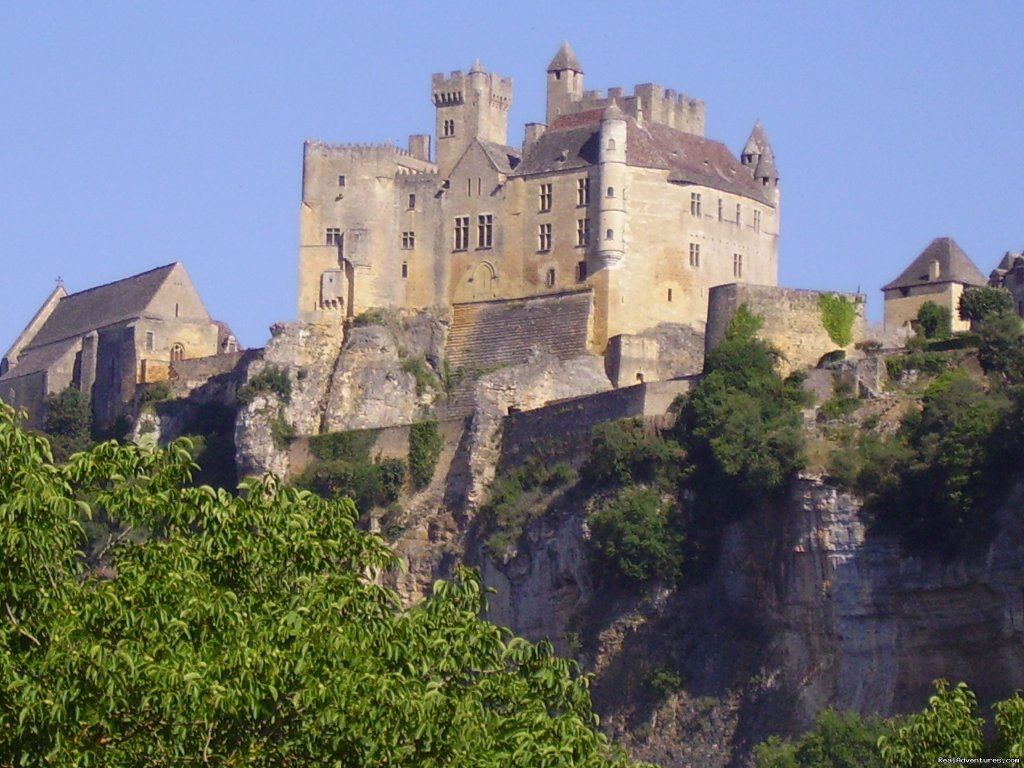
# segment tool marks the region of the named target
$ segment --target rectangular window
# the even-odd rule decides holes
[[[701,194],[693,191],[690,196],[690,211],[691,215],[699,217],[701,214]]]
[[[724,202],[720,197],[718,200],[718,206],[717,217],[720,222],[723,220],[723,214]]]
[[[741,205],[736,203],[736,219],[735,219],[737,226],[741,226]]]
[[[742,278],[742,255],[734,252],[733,263],[733,271],[734,277],[738,278]]]
[[[153,352],[155,347],[155,333],[151,331],[147,331],[145,334],[145,350],[148,352]]]
[[[545,280],[545,285],[548,287],[554,287],[556,282],[556,272],[554,268],[549,268],[546,273]]]
[[[411,250],[415,248],[415,235],[414,231],[406,231],[402,233],[402,250]]]
[[[338,186],[341,187],[345,187],[346,185],[346,177],[343,175],[339,175],[338,178]]]
[[[407,262],[403,262],[401,268],[401,274],[402,278],[408,278],[408,266]]]
[[[753,213],[753,224],[755,231],[760,231],[761,227],[761,211],[756,209]]]
[[[540,224],[538,228],[538,251],[548,251],[551,249],[552,241],[552,224],[548,223]]]
[[[408,206],[407,206],[409,210],[414,210],[416,206],[416,194],[409,194],[408,197]]]
[[[455,135],[455,120],[444,120],[442,124],[442,137],[451,137]]]
[[[576,243],[577,247],[587,246],[589,244],[590,236],[590,218],[584,218],[582,219],[577,219],[577,227],[576,234],[577,238]]]
[[[668,287],[667,292],[667,300],[668,302],[672,302],[673,298],[673,289]]]
[[[342,238],[341,229],[336,227],[330,227],[326,229],[326,236],[325,240],[327,245],[331,245],[340,246],[342,242]]]
[[[469,245],[469,216],[456,216],[454,222],[454,231],[453,246],[454,250],[459,251],[468,249]]]
[[[582,261],[577,262],[576,269],[576,282],[584,282],[587,277],[587,264],[585,260],[580,260]]]
[[[582,178],[577,180],[577,206],[584,206],[589,204],[590,182],[590,178]]]
[[[552,206],[552,184],[550,183],[540,184],[539,191],[539,211],[544,212],[550,211]]]
[[[483,214],[478,216],[478,228],[477,247],[484,249],[492,247],[493,221],[493,214]]]
[[[696,243],[689,243],[689,264],[691,268],[699,268],[700,264],[700,244]]]

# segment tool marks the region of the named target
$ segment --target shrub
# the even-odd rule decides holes
[[[821,313],[822,324],[833,343],[840,347],[847,347],[852,341],[852,329],[856,314],[856,304],[846,297],[836,294],[819,294],[819,306]]]
[[[969,321],[973,324],[983,324],[990,317],[1002,314],[1015,313],[1015,303],[1012,295],[1006,288],[986,287],[969,287],[964,290],[958,301],[958,313],[961,320]]]
[[[651,488],[634,486],[621,489],[617,495],[589,518],[591,533],[590,547],[593,561],[599,572],[625,582],[642,583],[657,577],[671,582],[681,574],[683,537],[679,530],[672,504]]]
[[[143,386],[141,390],[140,402],[143,405],[170,400],[173,394],[170,384],[166,381],[161,381]]]
[[[274,394],[282,403],[286,404],[290,402],[292,386],[287,369],[279,366],[268,366],[251,378],[238,390],[237,397],[238,401],[243,404],[251,403],[259,394]]]
[[[45,413],[43,430],[52,437],[51,446],[55,457],[59,462],[67,459],[71,454],[87,449],[91,444],[92,415],[88,398],[76,388],[70,386],[60,392],[47,395],[44,404]]]
[[[393,309],[381,307],[374,307],[366,310],[355,317],[352,324],[356,327],[373,326],[388,326],[397,325],[399,321],[398,313]]]
[[[679,472],[684,454],[678,443],[648,430],[641,419],[633,418],[597,424],[592,431],[590,455],[581,470],[582,477],[592,488],[613,484],[626,485],[642,482],[651,483],[659,480],[672,481]]]
[[[280,450],[284,450],[288,448],[295,437],[295,428],[280,414],[274,417],[270,423],[270,428],[272,440],[276,448]]]
[[[356,501],[358,507],[365,511],[375,507],[386,506],[397,501],[404,483],[406,465],[399,458],[351,463],[344,460],[331,460],[312,465],[293,481],[296,486],[310,490],[327,499],[348,497]]]
[[[419,397],[428,391],[436,389],[439,383],[438,378],[429,367],[423,357],[414,357],[402,361],[401,366],[402,371],[413,375],[416,385],[416,392]]]
[[[497,475],[490,485],[488,499],[481,509],[481,518],[484,522],[487,533],[486,545],[492,556],[499,556],[519,539],[527,523],[538,512],[540,494],[553,493],[559,488],[572,484],[577,479],[573,468],[564,462],[550,464],[532,456],[523,465],[508,473]]]
[[[926,339],[945,339],[951,335],[951,314],[949,309],[931,301],[926,301],[921,305],[916,318],[918,333]]]
[[[438,428],[438,422],[433,419],[412,424],[409,433],[409,469],[414,488],[420,489],[429,484],[432,478],[443,447],[443,439]]]
[[[357,430],[317,435],[309,438],[309,447],[312,454],[322,460],[342,460],[350,462],[359,462],[366,461],[380,431],[371,429],[369,430]]]

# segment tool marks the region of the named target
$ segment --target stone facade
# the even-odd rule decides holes
[[[347,146],[308,141],[304,147],[299,259],[298,319],[309,322],[341,322],[375,306],[407,311],[483,300],[520,298],[590,288],[594,298],[587,339],[591,351],[602,352],[612,336],[638,333],[664,322],[704,328],[709,288],[724,282],[776,283],[780,192],[771,146],[758,124],[738,159],[721,144],[704,137],[704,103],[651,84],[637,86],[634,93],[583,91],[583,69],[566,43],[547,69],[546,124],[528,124],[522,148],[507,145],[507,114],[513,96],[511,80],[483,70],[478,61],[468,73],[434,74],[430,86],[436,113],[436,154],[431,159],[430,136],[413,135],[406,150],[391,145]]]
[[[44,421],[43,406],[46,395],[74,386],[91,398],[94,420],[100,429],[110,425],[134,394],[136,385],[168,379],[172,362],[236,352],[238,344],[226,325],[212,320],[182,264],[174,263],[125,279],[69,295],[61,283],[51,293],[0,362],[0,395],[7,403],[28,410],[28,427],[40,427]]]

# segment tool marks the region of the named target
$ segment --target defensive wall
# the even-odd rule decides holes
[[[592,429],[598,424],[623,418],[636,417],[664,420],[673,401],[678,395],[688,393],[695,385],[697,376],[674,380],[644,383],[587,396],[554,402],[537,409],[508,415],[504,419],[498,472],[507,471],[521,465],[531,457],[537,457],[546,462],[566,461],[578,464],[589,452]]]
[[[824,354],[838,349],[838,345],[831,339],[825,327],[821,299],[825,295],[837,296],[853,303],[855,310],[851,331],[853,340],[845,349],[850,352],[856,343],[865,340],[867,328],[864,315],[866,300],[864,294],[787,288],[736,283],[713,287],[709,293],[708,319],[706,329],[706,351],[710,352],[725,336],[731,320],[739,307],[745,305],[749,311],[760,318],[762,323],[757,335],[777,347],[783,355],[782,367],[784,372],[815,366]]]

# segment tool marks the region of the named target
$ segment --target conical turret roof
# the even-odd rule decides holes
[[[778,173],[774,159],[774,153],[768,144],[762,151],[754,172],[755,179],[778,179]]]
[[[567,70],[571,70],[582,74],[583,70],[577,58],[568,41],[564,41],[547,68],[548,73]]]
[[[470,70],[469,69],[469,74],[475,74],[484,73],[485,71],[482,65],[479,57],[475,59],[475,60]]]

